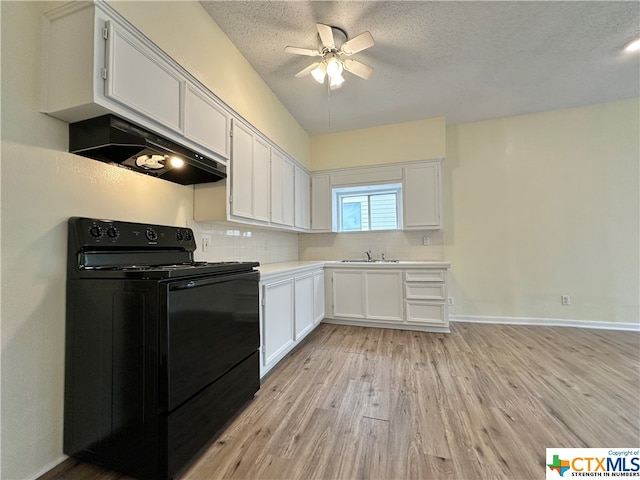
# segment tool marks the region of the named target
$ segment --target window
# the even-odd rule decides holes
[[[375,185],[337,188],[333,188],[334,231],[345,232],[383,230],[396,230],[400,228],[401,222],[401,184],[388,184],[386,185]]]

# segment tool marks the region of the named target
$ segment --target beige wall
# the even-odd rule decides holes
[[[143,33],[159,46],[219,97],[275,143],[305,166],[310,168],[309,137],[219,27],[206,13],[199,3],[194,1],[108,1],[112,6]]]
[[[74,215],[187,226],[193,215],[193,189],[131,172],[67,153],[67,124],[40,113],[41,15],[62,2],[2,2],[1,7],[1,128],[1,265],[1,381],[0,410],[1,436],[0,479],[30,478],[59,461],[62,456],[66,251],[66,220]],[[144,2],[133,4],[117,4],[118,8],[179,61],[233,107],[299,160],[308,164],[308,138],[240,57],[197,3]],[[297,254],[297,236],[293,234],[286,234],[286,248],[280,253],[286,258]],[[272,237],[261,233],[249,245],[250,253],[257,251]],[[202,48],[189,48],[190,42],[203,39]],[[223,63],[232,67],[225,71]],[[281,244],[283,237],[275,236]]]
[[[465,315],[551,318],[614,322],[639,322],[639,158],[639,101],[634,100],[447,127],[447,159],[443,164],[444,222],[446,257],[452,262],[450,291],[457,304],[451,313]],[[571,306],[560,306],[561,294],[571,295]]]
[[[445,118],[439,117],[409,122],[315,136],[311,138],[311,170],[321,170],[370,165],[436,159],[445,157]]]

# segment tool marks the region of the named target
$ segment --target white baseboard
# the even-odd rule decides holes
[[[520,317],[479,316],[457,315],[450,315],[448,319],[452,322],[487,323],[488,324],[497,324],[520,325],[573,327],[583,328],[628,331],[633,331],[640,332],[640,323],[597,322],[595,321],[569,319],[538,318]]]
[[[67,455],[62,455],[62,456],[43,467],[36,473],[29,477],[31,480],[35,480],[60,464],[69,458]]]

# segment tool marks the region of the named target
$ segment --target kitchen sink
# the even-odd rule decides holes
[[[341,260],[341,262],[346,263],[368,263],[366,264],[375,263],[398,263],[401,261],[397,260],[374,260],[370,261],[362,259],[363,260]]]

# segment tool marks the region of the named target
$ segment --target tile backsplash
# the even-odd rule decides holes
[[[263,264],[293,261],[298,260],[298,234],[291,232],[283,232],[234,223],[222,222],[197,222],[193,221],[188,225],[193,229],[197,242],[197,249],[195,253],[196,260],[213,262],[218,261],[257,261]],[[210,239],[207,251],[203,249],[203,240],[206,237]]]
[[[383,252],[387,259],[412,260],[444,260],[444,242],[443,231],[393,231],[371,232],[333,233],[299,234],[299,260],[324,260],[365,259],[365,250],[371,250],[374,259],[380,259]],[[428,245],[424,245],[426,236]]]
[[[196,260],[213,262],[218,261],[257,261],[264,264],[304,260],[322,260],[365,259],[365,250],[371,250],[374,259],[380,259],[383,252],[387,259],[412,260],[445,260],[443,231],[395,231],[371,232],[298,234],[293,232],[280,231],[227,222],[198,222],[192,221],[189,226],[194,230],[198,247],[195,253]],[[209,238],[209,245],[206,252],[203,247],[203,238]],[[425,236],[428,240],[429,245],[424,245]]]

